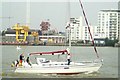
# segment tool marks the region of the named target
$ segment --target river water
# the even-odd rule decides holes
[[[65,49],[68,47],[60,46],[21,46],[21,49],[19,50],[16,49],[17,46],[0,46],[1,50],[0,57],[2,57],[2,66],[0,66],[0,69],[2,69],[2,75],[0,75],[4,78],[71,78],[69,77],[74,78],[118,78],[118,48],[114,47],[97,47],[97,48],[99,55],[103,60],[103,65],[97,73],[87,74],[68,75],[64,75],[48,74],[22,74],[14,73],[15,68],[11,67],[11,65],[12,61],[13,61],[19,58],[19,55],[22,53],[24,53],[25,56],[28,56],[28,53],[35,52],[37,52],[52,51]],[[92,60],[96,59],[96,55],[94,51],[93,47],[87,47],[77,46],[73,46],[71,49],[72,57],[72,61],[77,61]],[[56,58],[52,56],[48,56],[48,58],[51,58],[56,60]],[[62,58],[61,59],[65,57],[66,56],[62,56]]]

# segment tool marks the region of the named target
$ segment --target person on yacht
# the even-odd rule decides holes
[[[67,57],[68,65],[70,65],[71,60],[70,49],[69,48],[65,49],[67,50]]]
[[[31,67],[30,59],[29,61],[29,57],[27,57],[26,61]]]
[[[19,65],[20,66],[22,66],[22,63],[24,59],[23,53],[22,53],[19,58],[20,58]]]
[[[71,59],[71,57],[69,53],[67,56],[68,65],[70,65]]]

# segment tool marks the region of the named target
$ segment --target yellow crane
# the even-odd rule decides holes
[[[20,26],[20,24],[18,23],[11,28],[14,29],[16,32],[16,41],[20,42],[21,41],[26,41],[26,37],[28,36],[28,32],[29,28],[28,26]],[[23,38],[20,38],[20,36],[23,36]]]
[[[34,38],[34,44],[39,44],[38,32],[34,31],[32,32],[31,33],[31,34]]]
[[[43,43],[43,41],[39,40],[39,36],[38,32],[34,31],[32,33],[31,31],[31,36],[35,37],[34,38],[34,43],[32,44],[38,45],[42,45]]]

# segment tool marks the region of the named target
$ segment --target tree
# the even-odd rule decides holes
[[[2,31],[0,31],[0,37],[2,35]]]
[[[5,36],[6,32],[4,29],[2,32],[2,36]]]
[[[107,38],[105,40],[105,46],[114,46],[116,42],[117,44],[118,40],[119,39],[111,40]]]
[[[76,42],[78,43],[84,43],[84,41],[83,40],[79,40],[79,41]]]

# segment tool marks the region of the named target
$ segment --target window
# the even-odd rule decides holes
[[[105,25],[108,26],[108,24]],[[107,26],[106,28],[108,28]]]
[[[112,15],[112,13],[109,14]]]

